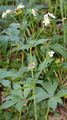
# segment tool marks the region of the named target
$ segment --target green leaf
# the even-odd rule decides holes
[[[11,91],[13,92],[11,93],[13,97],[14,96],[17,97],[21,99],[23,99],[23,93],[21,89],[16,89]]]
[[[49,96],[49,95],[45,90],[40,87],[37,87],[36,90],[35,99],[36,97],[36,102],[38,103],[42,101],[43,100],[47,99]]]
[[[53,109],[54,112],[57,107],[57,103],[61,103],[62,105],[62,100],[58,97],[52,97],[54,98],[50,98],[48,101],[48,106]]]
[[[38,71],[42,71],[43,70],[49,66],[53,60],[54,59],[48,59],[50,60],[45,60],[39,65],[38,70]]]
[[[52,82],[47,82],[42,84],[43,88],[49,93],[49,97],[53,96],[58,86],[58,83],[55,81],[52,85]]]
[[[49,47],[52,49],[57,52],[62,56],[65,58],[67,58],[67,53],[65,48],[61,45],[57,43],[53,44]]]
[[[24,83],[24,97],[27,98],[29,94],[32,89],[32,78],[30,78],[26,79],[26,81]]]
[[[15,43],[20,42],[19,35],[20,32],[17,28],[17,27],[10,26],[10,27],[4,30],[3,33],[5,33],[8,37],[11,42]],[[4,35],[3,34],[3,36],[4,36]]]
[[[65,62],[62,64],[62,68],[65,70],[67,70],[67,62]]]
[[[11,82],[9,80],[3,79],[1,82],[1,84],[5,87],[10,87],[11,86]]]
[[[15,82],[13,85],[13,88],[16,89],[21,89],[21,88],[20,84]]]
[[[3,107],[1,108],[6,109],[16,104],[17,101],[18,103],[18,100],[16,99],[12,99],[14,100],[7,101],[1,106]]]
[[[20,23],[12,23],[11,22],[10,27],[12,27],[16,29],[20,28]]]
[[[53,60],[54,59],[49,59],[51,60],[45,60],[42,62],[41,63],[38,68],[37,73],[35,75],[35,79],[39,79],[38,78],[42,71],[46,69],[51,63]]]
[[[38,40],[32,40],[28,42],[30,43],[27,43],[31,46],[29,47],[34,47],[41,44],[45,44],[43,43],[46,42],[50,39],[40,39]]]
[[[24,49],[28,50],[28,49],[36,46],[41,44],[45,44],[43,43],[49,40],[50,39],[42,39],[38,40],[33,40],[35,41],[32,40],[27,43],[29,44],[22,45],[22,46],[17,49],[19,50],[26,50]]]
[[[19,100],[17,104],[15,106],[16,108],[19,112],[22,111],[23,105],[23,101],[21,100]]]
[[[14,76],[14,71],[8,71],[5,69],[0,69],[0,80],[5,79],[3,78]]]
[[[1,49],[2,53],[5,54],[6,54],[8,46],[8,42],[9,38],[7,35],[4,35],[0,36]]]
[[[56,94],[58,97],[62,97],[67,96],[67,89],[63,89],[59,90],[60,91]]]

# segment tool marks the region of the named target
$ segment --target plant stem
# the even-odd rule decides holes
[[[54,14],[56,15],[57,8],[58,4],[58,0],[56,0],[55,9]]]
[[[35,116],[35,120],[37,120],[37,109],[36,104],[35,91],[35,87],[34,78],[33,69],[31,69],[31,73],[34,86],[33,84],[33,91],[34,103],[34,108]],[[33,48],[30,48],[30,60],[32,63],[32,54],[31,49]]]
[[[19,120],[21,120],[21,112],[19,112]]]
[[[10,13],[11,16],[17,24],[19,24],[18,20],[11,14]]]
[[[50,11],[52,11],[52,9],[51,0],[48,0],[49,4]]]
[[[60,7],[62,19],[63,26],[64,32],[64,45],[66,41],[65,33],[64,24],[64,15],[63,11],[62,0],[60,0]]]
[[[36,104],[35,91],[35,85],[33,85],[33,92],[34,102],[34,106],[35,116],[35,120],[37,120],[37,109]],[[33,80],[33,70],[31,70],[32,78]]]
[[[38,38],[44,29],[43,27],[39,32],[35,38],[36,40]]]
[[[62,77],[59,70],[58,72],[60,83],[63,87],[63,85]]]
[[[34,86],[33,91],[34,100],[34,104],[35,116],[35,120],[37,120],[37,110],[36,103],[35,92],[35,88]]]
[[[54,73],[58,81],[58,84],[60,84],[59,81],[60,83],[59,78],[57,74],[55,70]]]
[[[49,105],[47,111],[45,118],[45,120],[49,119],[48,118],[49,108]]]

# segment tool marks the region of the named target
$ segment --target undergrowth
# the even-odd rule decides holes
[[[67,1],[65,0],[30,0],[14,1],[10,2],[9,0],[5,0],[7,1],[0,2],[1,7],[0,20],[0,73],[0,120],[50,120],[49,117],[50,114],[56,113],[56,109],[61,106],[65,107],[66,103],[65,101],[67,98],[67,5]]]

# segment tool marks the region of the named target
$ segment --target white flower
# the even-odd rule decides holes
[[[43,23],[44,23],[46,27],[49,23],[50,25],[50,20],[48,14],[45,14],[44,17]]]
[[[5,11],[7,12],[3,12],[2,17],[3,18],[7,18],[5,17],[13,11],[9,9],[7,10]]]
[[[44,15],[44,19],[43,22],[45,25],[46,26],[50,24],[50,18],[48,17],[56,18],[53,14],[48,12],[48,13]]]
[[[55,19],[56,18],[53,14],[48,12],[48,15],[53,18]]]
[[[4,12],[3,11],[2,18],[5,18],[6,17],[6,13]]]
[[[6,14],[9,14],[13,11],[9,9],[7,11],[6,9]]]
[[[28,68],[31,70],[35,68],[36,65],[35,62],[31,62],[33,63],[28,64]]]
[[[19,4],[16,9],[16,10],[21,9],[25,7],[23,4]]]
[[[35,17],[36,15],[36,10],[32,9],[32,13]]]
[[[55,52],[51,50],[52,51],[48,52],[49,56],[52,57],[53,57],[53,56]]]

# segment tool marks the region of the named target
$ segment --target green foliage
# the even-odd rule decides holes
[[[62,0],[60,1],[54,0],[50,1],[48,0],[46,1],[42,0],[36,1],[38,0],[9,0],[3,1],[5,0],[1,1],[0,0],[0,5],[1,5],[0,9],[1,13],[0,14],[1,18],[0,19],[0,29],[1,27],[0,34],[0,91],[1,89],[0,94],[1,94],[0,99],[1,104],[0,111],[1,120],[23,120],[33,120],[31,119],[39,120],[43,119],[47,120],[49,115],[49,111],[55,112],[56,108],[58,108],[58,106],[64,105],[64,103],[63,99],[66,99],[67,95],[67,47],[67,41],[66,43],[67,35],[67,27],[66,22],[67,24],[66,14],[67,8],[66,6],[67,2]],[[4,11],[6,13],[7,8],[12,10],[12,12],[11,13],[7,13],[7,14],[3,19],[2,16]],[[44,14],[48,15],[48,19],[46,23],[48,25],[45,25]],[[20,3],[24,4],[24,8],[19,8],[17,11],[17,7]],[[56,16],[51,16],[54,14]]]

